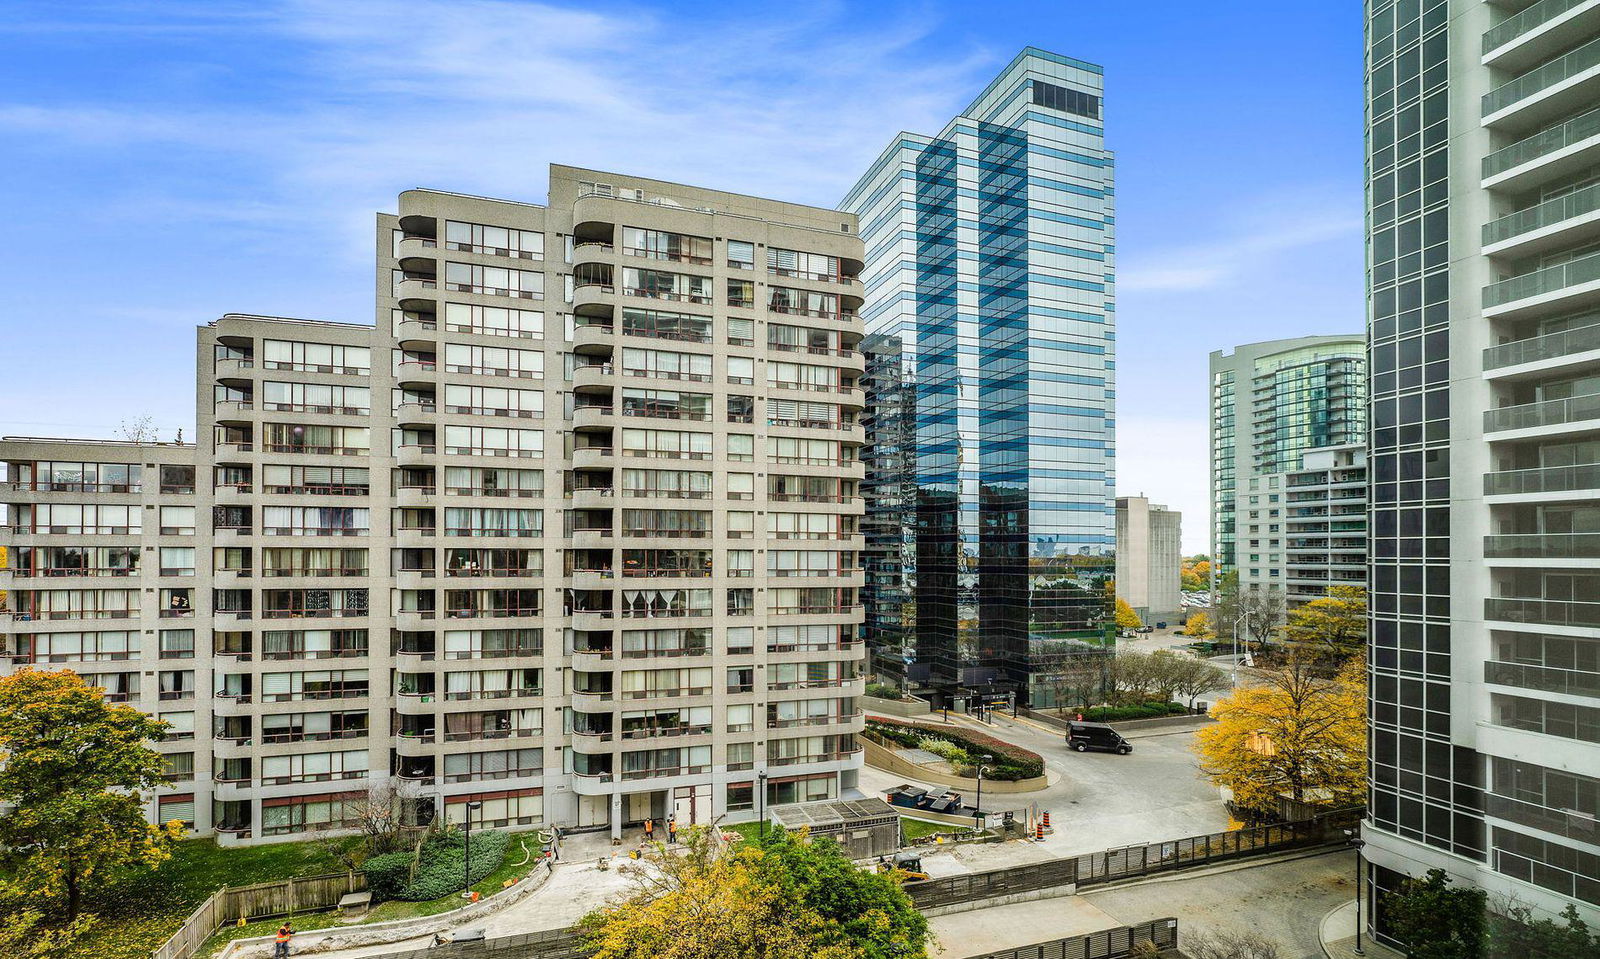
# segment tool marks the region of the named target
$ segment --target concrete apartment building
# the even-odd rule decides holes
[[[1510,3],[1370,0],[1366,5],[1367,159],[1372,521],[1370,798],[1364,848],[1377,891],[1433,867],[1549,916],[1573,904],[1592,926],[1600,917],[1600,525],[1600,185],[1600,2]],[[1376,894],[1378,932],[1387,925]]]
[[[1283,588],[1287,540],[1285,474],[1300,467],[1302,457],[1311,450],[1364,442],[1366,427],[1366,349],[1364,337],[1331,335],[1275,340],[1237,346],[1232,352],[1216,351],[1210,354],[1212,503],[1211,531],[1213,588],[1225,574],[1237,571],[1242,589]]]
[[[1144,623],[1179,620],[1182,609],[1181,568],[1181,513],[1151,502],[1146,496],[1116,498],[1116,596],[1127,601]]]
[[[967,108],[935,135],[900,133],[840,203],[859,216],[866,252],[864,317],[871,338],[868,385],[870,435],[868,636],[880,676],[919,689],[941,705],[1012,700],[1041,706],[1051,694],[1042,681],[1063,648],[1087,651],[1109,622],[1105,586],[1113,573],[1115,417],[1114,157],[1104,144],[1104,79],[1099,66],[1030,47],[1022,50]]]
[[[0,638],[11,666],[61,664],[173,723],[171,787],[152,799],[152,815],[183,819],[229,843],[266,841],[342,826],[350,799],[392,782],[413,821],[464,817],[467,801],[482,802],[473,824],[611,829],[673,814],[683,823],[752,817],[760,805],[834,797],[857,786],[861,677],[861,244],[852,214],[554,165],[547,207],[422,190],[401,194],[398,214],[377,217],[376,326],[230,314],[198,330],[196,445],[4,439],[12,614]]]
[[[1284,491],[1284,554],[1282,580],[1287,605],[1290,609],[1327,595],[1331,586],[1367,586],[1368,541],[1367,534],[1367,458],[1364,444],[1319,449],[1303,455],[1300,468],[1284,475],[1282,483]]]

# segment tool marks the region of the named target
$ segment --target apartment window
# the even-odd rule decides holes
[[[195,467],[186,465],[162,465],[161,470],[161,493],[193,493],[195,488]]]
[[[195,651],[195,634],[193,629],[185,630],[161,630],[159,638],[159,654],[161,659],[189,659],[194,657]]]
[[[754,359],[749,357],[731,357],[727,358],[728,370],[728,381],[733,384],[750,385],[754,383]]]
[[[492,267],[475,264],[446,262],[445,286],[446,290],[533,299],[544,299],[544,274],[539,271]]]
[[[195,572],[195,551],[193,547],[160,547],[160,575],[165,576],[193,576]],[[190,519],[192,523],[192,508]]]
[[[755,301],[754,284],[753,280],[729,278],[727,282],[727,303],[729,307],[749,308],[754,306]]]
[[[753,269],[755,261],[755,248],[753,242],[729,240],[727,244],[727,260],[730,267],[745,269]]]
[[[728,318],[727,323],[728,334],[726,339],[730,345],[745,347],[754,346],[754,320],[746,318]]]
[[[168,725],[164,737],[165,741],[193,740],[195,733],[195,714],[190,710],[180,712],[161,712],[157,718]]]
[[[544,236],[542,232],[455,221],[446,221],[446,249],[530,259],[542,259],[544,250]]]
[[[730,461],[746,462],[754,460],[754,436],[743,434],[730,434],[727,438],[727,456]]]

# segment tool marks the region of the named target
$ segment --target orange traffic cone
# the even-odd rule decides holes
[[[1044,841],[1044,825],[1042,821],[1037,825],[1036,832],[1036,841]]]
[[[1051,829],[1050,813],[1047,809],[1043,814],[1043,822],[1042,824],[1044,829]]]

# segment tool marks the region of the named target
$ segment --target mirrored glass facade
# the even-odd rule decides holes
[[[1065,651],[1092,650],[1106,628],[1114,536],[1114,237],[1112,157],[1103,145],[1101,68],[1029,47],[935,137],[902,133],[840,204],[859,216],[867,253],[865,322],[871,337],[868,365],[868,630],[880,663],[898,665],[913,686],[1041,702],[1040,674]]]

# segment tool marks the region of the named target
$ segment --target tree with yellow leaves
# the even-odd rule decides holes
[[[720,847],[709,830],[693,827],[678,851],[668,852],[658,845],[639,864],[627,863],[636,887],[623,900],[587,916],[581,924],[594,959],[753,959],[805,956],[821,959],[925,959],[928,936],[926,922],[893,877],[859,869],[844,856],[836,843],[773,830],[760,844],[741,843],[731,849]]]
[[[1115,624],[1120,629],[1137,629],[1143,625],[1142,620],[1127,601],[1119,596],[1115,601]]]
[[[1280,795],[1299,801],[1341,806],[1359,804],[1365,797],[1366,711],[1365,664],[1359,659],[1351,660],[1331,679],[1317,670],[1312,656],[1291,656],[1283,665],[1256,671],[1256,680],[1218,701],[1210,712],[1217,722],[1198,731],[1196,746],[1202,769],[1216,785],[1228,787],[1238,808],[1265,813],[1275,811]]]
[[[1211,628],[1208,614],[1203,611],[1198,611],[1190,615],[1184,626],[1184,634],[1197,640],[1203,640],[1211,638],[1215,635]]]
[[[162,737],[166,725],[127,705],[106,702],[102,691],[87,684],[72,670],[53,672],[25,669],[0,679],[0,805],[0,872],[9,872],[19,887],[44,893],[36,902],[58,901],[69,925],[78,920],[86,882],[105,880],[122,873],[154,867],[170,856],[170,843],[182,833],[178,823],[160,827],[148,825],[139,793],[161,785],[162,757],[147,744]]]
[[[1365,643],[1367,624],[1367,596],[1364,587],[1353,585],[1334,585],[1328,591],[1328,595],[1311,601],[1291,612],[1282,631],[1286,640],[1312,647],[1341,658],[1361,653]]]

